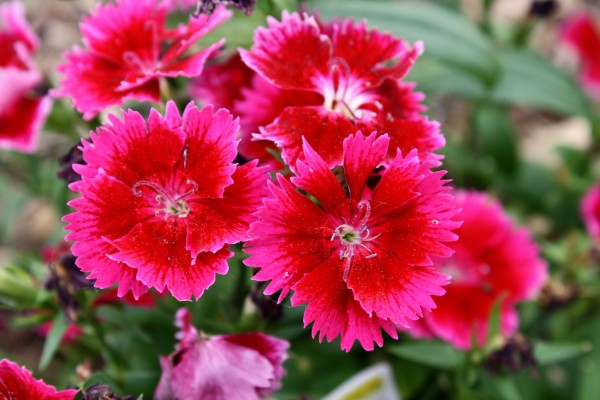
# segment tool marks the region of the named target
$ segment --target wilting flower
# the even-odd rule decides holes
[[[16,1],[0,4],[0,87],[2,94],[0,101],[0,148],[6,148],[26,152],[35,150],[38,135],[50,109],[50,99],[37,92],[43,80],[33,61],[33,55],[38,45],[38,40],[34,32],[25,20],[23,7],[21,3]]]
[[[416,336],[436,336],[451,343],[456,347],[462,349],[470,348],[474,338],[477,345],[484,345],[488,334],[488,324],[494,304],[500,304],[501,333],[506,336],[514,333],[518,326],[518,316],[515,309],[515,304],[526,299],[530,299],[541,287],[547,275],[547,264],[540,258],[539,250],[526,229],[516,227],[504,212],[499,202],[490,200],[486,194],[475,192],[459,192],[456,196],[456,206],[463,209],[457,218],[464,223],[456,232],[460,239],[449,246],[456,252],[451,258],[435,261],[436,269],[452,277],[452,283],[445,287],[447,293],[436,302],[438,307],[430,313],[425,314],[421,324],[416,331],[407,330]]]
[[[450,219],[457,211],[442,177],[444,172],[431,172],[431,162],[421,160],[414,151],[405,156],[398,154],[390,163],[385,165],[390,140],[386,134],[379,137],[374,133],[365,138],[360,132],[344,141],[342,185],[326,163],[305,140],[304,147],[305,162],[299,161],[296,166],[297,176],[289,180],[278,175],[278,184],[269,184],[273,197],[266,200],[257,214],[261,218],[250,227],[251,240],[246,250],[251,256],[244,262],[248,265],[261,268],[253,279],[260,281],[271,281],[264,294],[272,294],[281,290],[279,302],[292,290],[296,293],[290,298],[293,306],[308,303],[304,317],[305,326],[313,322],[312,333],[330,341],[341,335],[341,349],[349,350],[357,339],[366,350],[373,350],[373,342],[382,345],[381,327],[393,337],[397,337],[394,324],[406,325],[422,316],[422,309],[429,310],[436,306],[430,296],[443,294],[447,277],[431,267],[430,256],[447,257],[453,252],[441,243],[457,239],[450,230],[457,227],[458,223]],[[376,167],[386,165],[373,189],[366,184]],[[310,198],[296,189],[306,192]]]
[[[68,234],[67,239],[76,241],[72,250],[82,271],[89,272],[88,279],[96,279],[95,286],[104,289],[119,281],[119,295],[123,296],[130,289],[137,298],[153,286],[161,293],[166,287],[177,300],[197,298],[214,282],[216,274],[224,274],[228,271],[227,259],[232,257],[227,245],[247,239],[247,230],[266,190],[264,169],[256,167],[256,161],[237,167],[232,162],[236,155],[238,125],[227,110],[221,109],[213,113],[212,105],[200,110],[191,102],[181,117],[173,102],[168,102],[165,118],[153,109],[147,121],[136,111],[123,111],[123,121],[111,115],[110,122],[91,135],[91,142],[83,141],[82,151],[86,165],[74,166],[83,179],[70,185],[82,197],[69,202],[76,212],[66,216]]]
[[[230,335],[220,335],[209,337],[198,333],[192,325],[191,316],[187,309],[180,309],[177,314],[176,325],[181,329],[177,336],[180,341],[176,348],[176,352],[168,357],[161,357],[162,375],[155,393],[155,400],[192,399],[203,399],[224,400],[235,399],[246,400],[257,399],[280,388],[280,379],[286,374],[282,365],[287,356],[288,342],[262,333],[249,333]]]
[[[6,359],[0,360],[0,398],[10,400],[27,400],[31,399],[42,400],[72,400],[77,393],[77,390],[64,390],[59,392],[52,386],[45,383],[41,380],[35,380],[27,369],[16,364]]]
[[[56,96],[73,98],[75,107],[84,114],[84,118],[89,119],[108,107],[121,104],[127,99],[159,101],[159,79],[165,77],[195,77],[201,73],[206,59],[215,53],[224,42],[222,40],[190,55],[185,55],[186,51],[208,32],[229,18],[230,12],[222,8],[217,9],[211,16],[201,15],[197,18],[190,18],[187,25],[182,24],[174,29],[169,29],[165,26],[168,12],[167,7],[156,0],[118,0],[116,4],[99,4],[91,15],[84,20],[80,26],[86,48],[75,47],[72,52],[66,54],[67,62],[57,68],[64,74],[61,87],[53,92]]]
[[[600,184],[596,184],[589,189],[581,201],[580,208],[582,218],[586,228],[591,237],[598,243],[600,243]]]
[[[388,133],[391,145],[388,158],[392,160],[398,147],[406,154],[414,148],[419,149],[421,158],[445,145],[438,124],[421,115],[424,108],[421,104],[422,94],[413,92],[414,85],[401,82],[423,49],[419,42],[412,48],[402,40],[375,30],[367,30],[365,23],[355,24],[351,19],[325,26],[319,24],[313,16],[284,13],[281,22],[269,17],[269,28],[258,28],[255,34],[255,43],[251,51],[239,50],[244,62],[273,85],[283,89],[296,91],[296,102],[309,95],[308,105],[273,103],[270,93],[263,101],[258,100],[264,95],[261,84],[253,95],[247,93],[246,98],[254,98],[255,108],[272,107],[282,111],[274,121],[262,129],[256,138],[274,141],[282,150],[282,158],[293,168],[297,159],[302,159],[302,136],[331,167],[342,162],[342,141],[358,130]]]
[[[85,389],[85,390],[82,394],[82,400],[136,400],[140,397],[136,396],[118,396],[113,393],[109,385],[101,384],[94,384]]]
[[[562,41],[571,47],[579,57],[581,66],[580,75],[580,79],[584,87],[595,97],[600,98],[600,33],[594,17],[591,11],[582,11],[569,17],[563,24],[560,37]]]

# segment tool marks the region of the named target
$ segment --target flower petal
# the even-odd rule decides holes
[[[436,306],[431,296],[442,296],[445,292],[441,286],[448,283],[448,277],[429,267],[416,267],[407,265],[392,252],[371,245],[371,250],[378,255],[367,259],[363,253],[354,256],[349,270],[347,282],[348,288],[352,290],[354,297],[368,314],[374,314],[383,319],[387,319],[397,325],[410,326],[409,321],[418,319],[423,316],[422,309],[428,311]],[[380,295],[385,292],[385,296]]]
[[[155,287],[160,293],[166,287],[178,301],[190,300],[194,295],[197,299],[203,294],[204,290],[213,284],[217,274],[225,274],[228,270],[227,259],[233,255],[226,246],[215,253],[203,252],[193,259],[189,251],[185,249],[186,231],[186,224],[181,221],[161,220],[157,218],[136,225],[128,234],[112,243],[119,251],[109,256],[112,260],[124,262],[131,267],[137,269],[136,278],[149,287]]]
[[[302,145],[303,136],[311,146],[324,160],[330,168],[342,164],[343,152],[342,142],[348,135],[356,133],[357,129],[353,123],[343,114],[327,110],[323,107],[317,106],[315,107],[290,107],[285,109],[273,123],[264,128],[258,138],[274,141],[282,150],[282,158],[294,171],[297,160],[303,160]]]
[[[223,196],[225,188],[233,183],[232,175],[236,168],[232,162],[236,156],[236,136],[239,128],[238,121],[234,120],[228,110],[220,109],[213,113],[213,106],[207,106],[200,110],[191,102],[186,108],[183,115],[183,129],[187,139],[186,150],[187,157],[182,160],[184,172],[189,176],[193,176],[198,184],[198,189],[193,195],[199,197],[209,197],[218,198]]]
[[[258,27],[254,37],[254,44],[251,51],[240,49],[242,60],[251,68],[257,72],[270,82],[282,88],[287,89],[309,90],[318,91],[320,78],[329,74],[329,62],[332,51],[331,40],[326,36],[321,34],[319,27],[314,17],[306,15],[301,16],[297,13],[290,14],[284,10],[281,23],[272,17],[267,18],[269,28]]]
[[[490,315],[495,302],[499,300],[494,294],[487,293],[479,288],[468,284],[452,283],[446,287],[446,294],[437,301],[437,308],[425,316],[428,325],[436,336],[451,343],[459,349],[470,349],[474,335],[478,345],[483,346],[487,338]],[[503,335],[507,336],[515,332],[518,325],[518,315],[510,304],[504,301],[501,310],[501,331]]]
[[[135,272],[125,264],[114,261],[107,257],[117,250],[110,242],[126,235],[137,223],[155,215],[153,209],[148,207],[144,200],[133,195],[131,189],[119,181],[107,175],[101,168],[97,176],[92,181],[85,177],[76,188],[83,196],[67,203],[77,211],[66,216],[62,219],[69,224],[64,228],[70,232],[65,239],[75,241],[71,250],[77,258],[76,264],[83,272],[90,272],[87,279],[96,279],[95,286],[101,288],[108,288],[119,281],[119,297],[124,295],[131,289],[136,298],[147,291],[147,287],[135,280]]]
[[[349,189],[352,205],[352,209],[356,209],[357,204],[361,200],[367,180],[373,172],[382,162],[385,158],[388,151],[388,146],[390,141],[388,136],[384,135],[377,138],[377,134],[372,132],[366,139],[360,131],[354,135],[350,136],[344,140],[343,144],[344,150],[344,169],[346,182]]]
[[[249,239],[248,232],[250,225],[256,218],[253,214],[260,206],[267,192],[266,181],[267,177],[265,168],[256,168],[257,160],[236,169],[232,176],[234,183],[226,187],[222,198],[213,199],[211,198],[198,200],[189,204],[191,211],[187,221],[187,231],[186,247],[191,253],[192,258],[196,257],[202,251],[214,252],[222,248],[225,243],[232,244]]]
[[[279,298],[280,303],[287,295],[291,287],[308,271],[320,264],[332,254],[334,248],[329,244],[332,228],[327,228],[329,221],[324,212],[307,197],[297,192],[291,184],[282,176],[278,175],[279,188],[269,181],[269,187],[274,197],[263,200],[264,205],[257,214],[258,221],[252,224],[249,233],[251,241],[247,243],[244,251],[252,255],[243,262],[247,265],[261,268],[252,279],[259,281],[271,281],[265,290],[265,294],[272,294],[281,290]]]
[[[304,323],[305,327],[313,322],[312,333],[314,338],[318,332],[320,342],[324,337],[328,342],[341,335],[341,349],[348,351],[352,348],[354,341],[358,340],[363,348],[370,351],[374,349],[374,343],[381,347],[383,345],[382,328],[393,338],[397,338],[397,333],[392,323],[366,312],[354,298],[352,291],[348,289],[342,279],[343,271],[342,262],[335,253],[307,274],[293,287],[294,293],[292,300],[292,306],[308,303],[304,316]]]
[[[319,201],[319,203],[325,212],[332,216],[342,219],[349,219],[349,202],[345,192],[340,185],[337,179],[322,159],[313,149],[304,138],[303,141],[303,151],[306,162],[298,161],[296,165],[297,172],[297,176],[291,178],[292,183],[304,190]]]
[[[383,33],[376,30],[367,30],[366,21],[355,24],[353,20],[348,19],[339,24],[335,24],[333,32],[334,56],[344,60],[350,68],[350,73],[354,76],[363,78],[368,85],[372,87],[378,86],[383,79],[390,78],[400,79],[408,72],[422,51],[421,44],[416,44],[414,49],[410,49],[406,42],[389,34]],[[390,60],[394,60],[395,64],[387,66]]]
[[[164,179],[165,172],[171,172],[184,153],[184,135],[181,127],[177,127],[178,113],[173,109],[174,105],[168,105],[167,117],[163,118],[153,109],[148,122],[136,111],[129,111],[123,112],[123,121],[112,115],[109,116],[110,123],[98,129],[98,134],[90,134],[92,143],[82,141],[83,145],[84,159],[88,165],[77,167],[77,171],[83,175],[93,177],[98,167],[103,167],[107,174],[131,187],[141,180],[151,181]]]

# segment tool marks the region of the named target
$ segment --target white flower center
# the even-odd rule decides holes
[[[346,281],[349,274],[351,261],[354,256],[356,251],[362,248],[370,253],[364,258],[373,258],[377,256],[364,242],[369,242],[380,236],[380,234],[371,237],[367,224],[371,211],[370,204],[367,200],[363,200],[358,203],[356,213],[352,219],[352,224],[344,223],[335,228],[331,237],[331,242],[338,238],[341,246],[339,250],[339,254],[340,260],[344,260],[344,269],[343,280]]]
[[[193,187],[182,194],[174,196],[162,187],[152,182],[144,180],[140,180],[133,185],[132,190],[133,194],[137,197],[141,197],[143,193],[140,189],[141,186],[146,186],[152,189],[156,194],[155,199],[158,206],[161,206],[155,210],[155,215],[164,214],[164,219],[166,220],[171,217],[185,218],[190,214],[190,210],[184,198],[197,191],[199,185],[193,180],[187,179],[185,183]]]

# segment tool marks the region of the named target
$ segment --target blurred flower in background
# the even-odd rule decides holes
[[[539,249],[526,228],[518,228],[508,217],[499,202],[493,200],[485,193],[470,191],[462,191],[455,194],[456,206],[463,210],[455,217],[463,222],[462,226],[455,231],[460,239],[448,245],[456,252],[451,258],[436,260],[435,265],[438,270],[452,277],[452,283],[445,287],[447,293],[436,301],[437,308],[426,314],[415,330],[407,330],[415,336],[438,337],[449,342],[459,349],[470,349],[473,343],[479,346],[484,346],[488,338],[490,316],[494,306],[499,306],[501,333],[507,337],[518,329],[518,316],[515,306],[518,302],[532,298],[541,288],[548,274],[546,262],[540,258]]]
[[[32,152],[36,149],[38,136],[51,107],[51,102],[44,92],[44,80],[33,59],[35,53],[38,47],[38,38],[25,19],[23,6],[20,1],[15,0],[0,4],[0,86],[2,93],[0,100],[0,147],[25,152]]]

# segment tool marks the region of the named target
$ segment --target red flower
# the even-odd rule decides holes
[[[409,70],[422,50],[420,43],[411,49],[405,42],[390,35],[367,29],[365,23],[355,24],[350,20],[323,26],[310,16],[284,12],[281,23],[269,17],[269,28],[258,28],[255,35],[255,43],[251,51],[239,50],[244,62],[273,85],[282,89],[295,91],[297,100],[289,105],[285,103],[289,98],[274,99],[267,93],[267,99],[260,103],[279,102],[271,105],[270,109],[281,111],[275,121],[263,128],[257,138],[274,141],[282,150],[283,159],[294,168],[296,159],[302,159],[302,140],[303,136],[330,167],[340,164],[343,152],[342,145],[344,138],[358,130],[389,133],[391,145],[388,158],[392,160],[396,147],[407,153],[416,148],[425,155],[442,147],[445,143],[437,122],[431,122],[419,113],[425,108],[419,104],[423,97],[420,93],[413,92],[413,85],[400,81]],[[266,108],[256,100],[263,96],[262,84],[259,91],[246,97],[261,105],[254,110]]]
[[[235,399],[244,400],[257,399],[261,396],[269,394],[280,387],[280,381],[285,373],[282,365],[287,356],[288,342],[262,333],[248,333],[232,335],[219,335],[208,338],[198,333],[191,323],[191,315],[187,309],[180,309],[177,314],[176,324],[181,330],[177,335],[180,341],[174,354],[169,357],[161,357],[162,375],[155,393],[155,400],[188,399],[201,399],[224,400]]]
[[[484,345],[487,337],[491,310],[495,303],[501,302],[501,331],[505,336],[514,333],[518,326],[518,316],[515,309],[515,304],[531,297],[540,289],[547,275],[547,264],[539,257],[539,250],[528,231],[522,228],[517,229],[506,215],[498,202],[490,200],[486,194],[474,192],[459,192],[456,196],[456,206],[463,209],[457,218],[465,222],[456,232],[460,239],[449,246],[456,252],[451,258],[436,261],[435,265],[439,271],[452,276],[452,283],[446,287],[446,294],[437,301],[437,308],[430,313],[426,313],[417,332],[407,331],[417,336],[435,336],[452,343],[456,348],[467,349],[471,347],[474,333],[477,345]]]
[[[193,295],[197,298],[215,281],[215,275],[228,272],[227,259],[233,254],[228,251],[228,245],[247,239],[247,230],[265,192],[266,173],[253,162],[240,167],[235,166],[237,124],[227,110],[222,109],[213,114],[213,108],[208,106],[200,110],[190,102],[181,118],[174,103],[169,101],[164,119],[156,110],[152,110],[147,123],[139,113],[132,111],[124,112],[122,121],[111,115],[109,123],[91,135],[91,142],[83,142],[83,157],[87,164],[74,166],[83,179],[70,185],[72,189],[81,193],[81,197],[68,203],[78,211],[66,216],[68,233],[67,240],[77,241],[72,247],[73,254],[77,256],[77,265],[85,272],[90,272],[87,279],[96,279],[95,286],[104,289],[119,281],[119,297],[132,290],[136,298],[153,286],[161,293],[166,286],[177,300],[189,300]]]
[[[304,318],[305,326],[313,322],[313,337],[318,332],[329,341],[341,335],[341,349],[349,350],[357,339],[366,350],[373,350],[373,341],[382,346],[381,328],[396,338],[395,324],[406,325],[422,316],[422,310],[436,307],[430,296],[443,294],[447,278],[431,267],[430,256],[448,257],[452,252],[440,242],[454,241],[457,237],[450,230],[459,225],[450,219],[457,211],[442,178],[444,172],[430,172],[431,162],[420,160],[415,151],[404,157],[399,153],[390,163],[386,164],[390,140],[386,134],[379,137],[374,133],[365,138],[360,132],[344,141],[343,174],[337,178],[329,169],[327,163],[304,141],[305,162],[299,161],[296,166],[297,176],[288,180],[278,175],[278,184],[269,184],[273,197],[265,200],[258,213],[259,221],[252,225],[247,250],[251,255],[244,263],[261,268],[253,279],[270,282],[264,293],[268,295],[281,290],[279,302],[293,289],[292,306],[308,303]],[[372,188],[366,184],[376,168],[385,165],[378,183]],[[296,190],[306,191],[310,198]]]
[[[174,29],[166,29],[167,7],[156,0],[118,0],[116,4],[99,4],[91,16],[87,17],[80,26],[87,49],[75,47],[72,52],[66,54],[67,63],[57,67],[64,75],[60,88],[53,92],[56,96],[73,98],[75,107],[84,114],[84,118],[89,119],[108,107],[121,104],[127,99],[159,101],[159,77],[195,77],[201,73],[205,62],[224,42],[223,40],[213,44],[201,51],[189,56],[185,55],[186,51],[209,31],[229,18],[230,12],[222,8],[217,9],[211,16],[201,15],[197,18],[190,18],[188,25],[181,25]]]
[[[581,201],[580,209],[582,218],[586,228],[591,237],[598,243],[600,243],[600,184],[596,184],[589,189]]]
[[[59,392],[52,386],[45,383],[41,380],[36,380],[32,377],[31,372],[24,367],[20,367],[16,364],[6,359],[0,360],[0,398],[10,400],[72,400],[77,393],[77,390],[64,390]]]
[[[589,11],[582,11],[571,16],[565,21],[561,31],[561,39],[577,53],[581,64],[580,79],[584,87],[595,97],[600,98],[600,34],[593,14]]]
[[[0,101],[0,148],[4,148],[27,152],[34,151],[37,143],[37,137],[50,109],[51,104],[49,98],[40,95],[37,91],[42,82],[42,75],[35,67],[32,57],[38,45],[38,40],[35,34],[25,19],[22,4],[16,1],[0,4],[0,87],[2,94]]]

